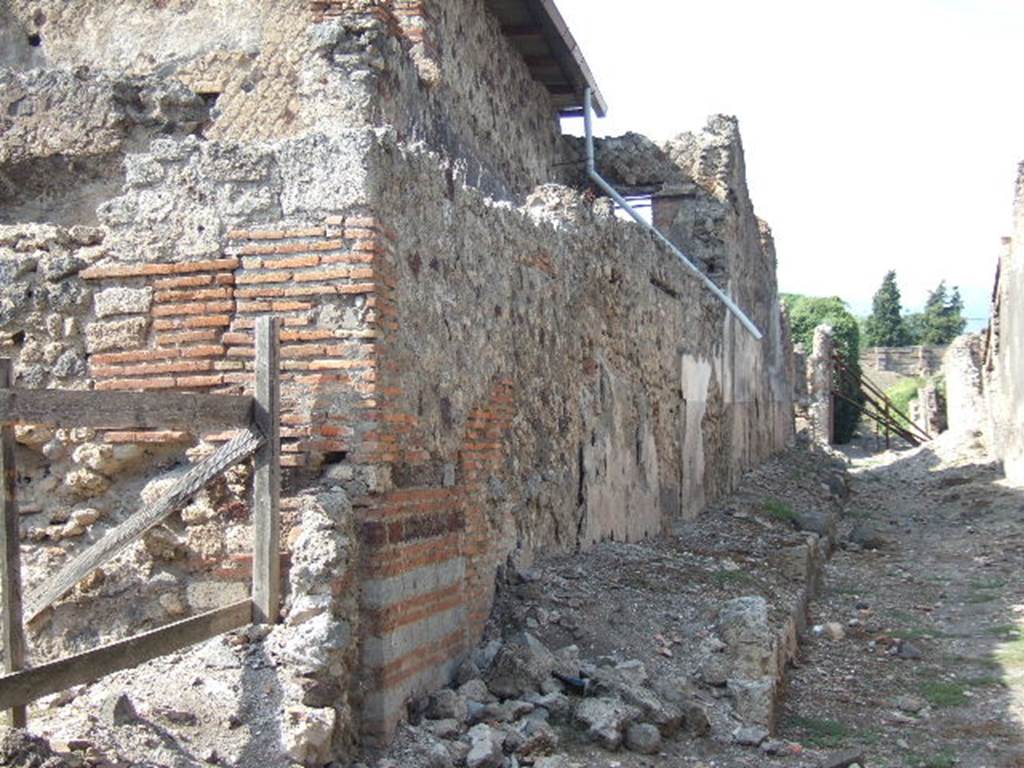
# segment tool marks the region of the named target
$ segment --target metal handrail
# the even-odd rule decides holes
[[[682,261],[727,308],[756,340],[764,338],[761,332],[748,316],[735,304],[729,296],[703,273],[685,254],[651,223],[645,220],[627,200],[606,180],[596,170],[593,130],[592,101],[592,92],[587,88],[584,97],[584,114],[586,138],[588,176],[624,210],[631,218],[650,232]]]

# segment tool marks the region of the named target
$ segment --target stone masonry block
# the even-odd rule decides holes
[[[153,295],[152,288],[139,288],[113,287],[101,291],[95,295],[95,309],[97,317],[102,318],[125,314],[146,314],[151,308]]]
[[[150,321],[148,317],[136,317],[122,320],[95,322],[86,327],[86,348],[89,353],[117,350],[136,349],[143,346]]]

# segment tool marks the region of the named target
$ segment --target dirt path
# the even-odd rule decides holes
[[[958,444],[947,438],[912,452],[854,459],[853,495],[847,507],[846,528],[858,523],[872,525],[887,541],[879,551],[840,549],[827,566],[825,588],[811,608],[814,624],[840,623],[846,632],[842,639],[831,639],[827,633],[809,633],[798,668],[791,671],[780,736],[786,739],[819,748],[863,748],[867,765],[987,768],[1024,765],[1024,489],[1007,486],[976,444]]]

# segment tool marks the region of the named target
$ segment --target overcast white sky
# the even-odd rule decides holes
[[[1024,39],[1024,0],[740,0],[556,0],[609,102],[609,116],[597,125],[598,135],[638,131],[659,139],[702,126],[707,115],[719,112],[738,116],[745,146],[749,184],[757,213],[771,224],[777,241],[781,289],[815,295],[841,295],[859,314],[869,312],[871,297],[888,269],[896,269],[905,307],[917,310],[940,279],[961,287],[970,317],[986,317],[1001,236],[1010,234],[1013,186],[1017,163],[1024,159],[1024,94],[1021,82]]]

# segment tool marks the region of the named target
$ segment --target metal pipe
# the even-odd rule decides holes
[[[585,92],[584,116],[585,126],[588,176],[634,220],[650,232],[676,255],[732,313],[757,341],[764,337],[761,332],[745,313],[676,246],[656,228],[639,214],[632,205],[599,174],[596,169],[592,111],[592,95],[589,87]]]

